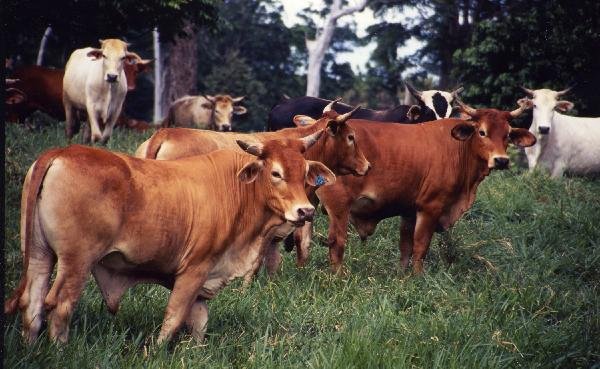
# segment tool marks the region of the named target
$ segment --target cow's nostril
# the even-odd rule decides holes
[[[119,77],[115,74],[107,74],[106,78],[107,82],[115,82],[117,81],[117,77]]]
[[[544,127],[540,126],[539,129],[539,133],[542,134],[548,134],[550,129],[550,127]]]
[[[495,158],[494,159],[495,167],[498,169],[506,169],[508,166],[509,162],[509,158],[503,157],[497,157]]]
[[[314,216],[315,210],[314,208],[299,208],[297,211],[299,219],[300,220],[306,220],[310,221],[312,220]]]

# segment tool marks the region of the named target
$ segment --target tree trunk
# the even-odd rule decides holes
[[[153,122],[157,122],[162,120],[163,116],[162,101],[162,88],[163,84],[162,77],[162,63],[160,45],[160,35],[158,30],[159,29],[155,27],[153,31],[154,59],[154,105]]]
[[[182,37],[178,36],[169,44],[168,51],[164,58],[163,69],[164,67],[163,81],[169,81],[164,86],[162,92],[161,111],[166,113],[171,103],[175,100],[187,94],[197,94],[198,50],[198,34],[191,23],[186,22],[182,30],[187,35]]]
[[[37,58],[36,65],[41,66],[43,62],[43,57],[45,52],[48,39],[52,31],[52,27],[48,26],[45,31],[40,43],[40,46],[38,52]]]
[[[344,16],[364,9],[368,0],[359,0],[356,6],[349,6],[345,8],[341,9],[341,0],[333,0],[330,10],[325,19],[324,26],[320,31],[318,30],[314,40],[305,39],[308,52],[307,85],[306,96],[318,97],[320,88],[321,76],[321,67],[326,52],[329,47],[336,25],[337,20]]]

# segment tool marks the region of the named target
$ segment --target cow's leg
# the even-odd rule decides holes
[[[330,222],[327,242],[329,249],[329,255],[331,268],[334,273],[339,273],[343,260],[345,245],[347,238],[347,230],[349,219],[349,211],[347,206],[340,206],[339,208],[333,209],[327,208]]]
[[[73,107],[68,100],[63,100],[63,103],[65,111],[65,134],[68,141],[70,142],[75,134],[75,125],[76,125],[75,121],[77,112],[76,114]]]
[[[205,273],[198,273],[191,271],[178,275],[176,278],[173,289],[170,295],[161,329],[157,341],[158,344],[171,340],[173,336],[189,316],[192,306],[195,302],[198,294],[198,291],[204,283],[205,279]]]
[[[76,254],[74,253],[69,255],[59,255],[58,260],[57,276],[45,300],[45,305],[49,313],[49,332],[51,339],[62,343],[66,343],[68,339],[69,329],[69,322],[77,302],[85,286],[86,281],[91,269],[92,260],[88,258],[83,258],[81,253]]]
[[[556,178],[558,178],[562,176],[565,170],[566,166],[563,161],[559,160],[556,160],[553,164],[553,166],[551,172],[551,177]]]
[[[279,268],[282,261],[282,257],[279,248],[279,240],[272,240],[267,247],[264,259],[266,269],[269,276],[273,277]]]
[[[295,244],[296,244],[297,262],[296,262],[298,267],[304,267],[308,259],[310,250],[310,244],[312,239],[313,227],[312,222],[305,222],[304,226],[295,230],[294,234]]]
[[[101,141],[102,137],[102,131],[101,133],[99,122],[100,114],[98,114],[92,104],[88,104],[87,108],[87,112],[89,124],[91,131],[91,143],[94,143],[98,141]]]
[[[193,337],[198,341],[202,341],[204,337],[206,330],[208,318],[208,309],[207,304],[205,300],[198,297],[190,309],[190,312],[186,320],[186,324],[190,330]]]
[[[44,306],[44,300],[48,292],[50,279],[55,263],[55,257],[52,251],[44,247],[33,247],[30,253],[26,277],[26,283],[24,291],[19,300],[19,305],[22,309],[23,336],[28,343],[32,343],[38,336],[43,322],[45,313]]]
[[[416,219],[415,230],[413,238],[413,270],[415,274],[422,274],[424,270],[423,263],[429,247],[431,239],[437,224],[438,217],[432,214],[424,212],[418,212]]]
[[[399,244],[401,256],[401,265],[404,270],[408,268],[412,254],[413,248],[413,238],[415,230],[415,218],[407,218],[403,217],[401,221],[400,230],[400,239]]]
[[[117,109],[111,116],[107,117],[100,142],[100,143],[104,145],[107,143],[111,136],[115,125],[121,113],[122,106],[121,104],[121,108]]]

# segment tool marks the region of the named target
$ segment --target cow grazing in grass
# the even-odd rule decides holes
[[[410,123],[426,122],[449,117],[452,110],[452,104],[454,100],[462,90],[462,88],[449,92],[433,90],[421,92],[411,87],[411,91],[419,103],[415,105],[399,105],[393,108],[385,110],[358,109],[353,115],[353,119],[360,119],[383,122]],[[323,108],[332,101],[314,97],[303,96],[284,100],[271,109],[266,130],[273,131],[293,126],[293,116],[298,115],[305,115],[318,120]],[[345,113],[352,110],[351,106],[336,101],[333,108],[340,113]]]
[[[246,108],[237,104],[245,97],[232,97],[229,95],[205,95],[201,96],[185,96],[173,102],[169,108],[168,116],[163,120],[162,127],[171,127],[175,126],[226,131],[232,131],[232,119],[233,115],[241,115],[247,112]]]
[[[511,112],[488,109],[474,109],[462,104],[461,107],[471,120],[447,119],[416,125],[394,125],[356,120],[349,120],[363,142],[363,149],[374,167],[363,177],[340,177],[335,185],[317,190],[317,194],[325,208],[330,219],[328,241],[330,262],[333,270],[338,271],[342,263],[347,235],[348,221],[353,224],[362,240],[371,235],[381,219],[402,215],[400,250],[402,267],[407,268],[412,255],[413,268],[416,273],[423,273],[423,263],[434,231],[442,231],[452,226],[473,203],[479,183],[494,169],[506,169],[510,165],[506,149],[509,142],[524,147],[535,144],[535,137],[525,129],[511,128],[508,122],[524,110],[523,106]]]
[[[5,305],[5,314],[21,310],[24,336],[30,343],[37,338],[47,311],[49,335],[54,341],[68,341],[69,321],[91,271],[110,311],[116,313],[122,296],[131,287],[139,283],[158,283],[172,290],[157,342],[168,341],[184,322],[190,327],[194,337],[201,339],[205,332],[208,315],[206,300],[211,299],[234,278],[252,272],[261,259],[263,247],[276,237],[283,224],[301,224],[312,219],[315,210],[305,195],[304,184],[315,185],[319,177],[329,184],[336,182],[334,174],[321,163],[303,159],[301,154],[319,139],[322,131],[301,139],[247,143],[239,141],[246,153],[223,149],[206,155],[168,161],[144,160],[95,148],[77,145],[47,151],[31,166],[25,179],[22,196],[21,225],[23,272],[19,285]],[[56,262],[57,275],[49,289],[49,283]]]
[[[558,99],[570,90],[555,91],[548,89],[542,89],[534,90],[523,88],[531,98],[524,100],[529,108],[533,108],[533,118],[529,131],[536,136],[539,144],[525,149],[530,170],[539,167],[549,170],[553,177],[560,177],[566,171],[570,173],[582,175],[600,173],[600,118],[590,118],[576,117],[560,114],[573,108],[573,102]]]
[[[353,111],[340,115],[332,109],[333,102],[323,109],[321,118],[309,125],[301,127],[285,129],[275,132],[267,132],[246,134],[236,133],[226,133],[180,128],[161,129],[139,147],[136,151],[136,157],[153,159],[170,160],[193,155],[203,154],[216,150],[226,148],[233,149],[237,147],[236,140],[242,140],[248,142],[263,142],[275,139],[289,139],[302,137],[324,129],[327,133],[303,155],[308,159],[322,162],[337,175],[353,174],[358,176],[365,175],[370,167],[370,163],[365,157],[360,147],[360,138],[355,133],[351,125],[345,123],[352,116]],[[275,241],[266,253],[266,267],[270,274],[276,271],[281,261],[281,257]],[[298,250],[298,259],[302,260],[307,246]],[[314,188],[307,188],[307,195],[314,201]],[[312,228],[309,221],[303,227],[305,233],[310,232]],[[297,116],[297,120],[308,119],[304,116]],[[304,264],[299,260],[299,266]]]
[[[139,56],[127,50],[127,43],[117,39],[101,40],[101,49],[90,47],[76,50],[72,53],[67,63],[63,80],[63,103],[65,111],[67,138],[71,139],[76,129],[76,110],[85,110],[88,116],[89,126],[84,131],[84,142],[98,142],[105,144],[111,136],[115,123],[121,112],[122,107],[128,88],[124,68],[126,64],[135,62]]]

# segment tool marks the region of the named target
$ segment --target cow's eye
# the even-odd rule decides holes
[[[282,177],[280,173],[276,171],[272,171],[272,173],[271,173],[274,178],[281,179]]]
[[[537,106],[535,103],[533,106],[534,109],[538,107]]]
[[[479,130],[479,132],[480,136],[485,137],[486,134],[484,130]]]
[[[350,142],[354,142],[355,138],[354,135],[348,135],[348,139]]]

